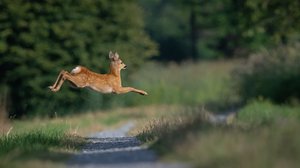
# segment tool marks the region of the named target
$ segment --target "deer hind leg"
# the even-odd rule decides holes
[[[84,80],[83,82],[79,76],[77,76],[73,75],[66,71],[61,71],[60,75],[59,75],[57,80],[55,84],[54,85],[49,87],[51,90],[55,92],[59,90],[66,79],[68,81],[72,84],[73,87],[77,87],[81,88],[86,86],[85,85]]]
[[[51,91],[56,91],[56,89],[58,84],[62,79],[63,73],[67,72],[64,70],[62,70],[59,74],[55,82],[52,86],[49,86],[49,89],[51,89]]]
[[[115,93],[120,94],[128,93],[129,92],[133,92],[143,95],[148,95],[147,92],[146,92],[142,90],[137,89],[130,87],[119,87],[121,88],[117,88],[115,91]]]

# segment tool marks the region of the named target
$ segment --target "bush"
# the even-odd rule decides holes
[[[235,75],[237,83],[237,87],[241,96],[245,100],[253,99],[259,97],[270,100],[277,103],[293,102],[297,102],[300,98],[300,44],[297,43],[292,45],[282,45],[276,48],[269,50],[265,50],[259,53],[251,55],[245,64],[241,67],[237,69]]]

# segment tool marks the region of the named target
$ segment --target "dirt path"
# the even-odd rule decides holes
[[[141,146],[141,142],[135,137],[130,137],[126,135],[128,131],[134,127],[134,124],[130,122],[118,129],[105,131],[96,133],[88,137],[88,143],[82,150],[79,154],[74,155],[67,163],[68,167],[89,168],[126,168],[182,168],[189,167],[188,165],[179,163],[165,163],[159,162],[157,157],[153,150],[147,149],[147,147]]]

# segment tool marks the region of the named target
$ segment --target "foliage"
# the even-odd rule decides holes
[[[159,43],[159,47],[160,53],[162,57],[161,58],[172,60],[182,60],[190,54],[190,48],[188,32],[189,32],[188,21],[189,12],[187,10],[183,10],[176,5],[175,1],[161,1],[163,0],[151,1],[141,0],[140,3],[145,11],[145,19],[146,29],[154,40]]]
[[[77,110],[83,107],[89,98],[89,92],[79,91],[72,91],[68,89],[58,94],[53,94],[48,92],[47,87],[52,84],[61,69],[69,70],[78,64],[84,65],[95,71],[107,69],[108,65],[107,53],[111,50],[118,51],[122,57],[133,70],[145,60],[156,53],[156,46],[144,32],[144,28],[143,21],[141,16],[142,12],[139,8],[134,0],[119,1],[95,0],[76,1],[72,0],[61,1],[57,0],[37,1],[16,0],[12,1],[8,0],[4,0],[0,2],[0,70],[3,74],[0,80],[1,84],[7,85],[10,98],[9,105],[10,116],[18,116],[18,117],[27,113],[35,113],[51,115],[56,111],[65,111]],[[104,106],[100,102],[100,106]]]
[[[257,54],[253,54],[243,66],[236,70],[236,75],[237,87],[241,95],[244,100],[253,99],[258,97],[262,97],[280,103],[289,102],[293,103],[300,99],[300,53],[299,55],[300,47],[298,43],[293,45],[281,46],[277,48],[269,50],[265,50]]]
[[[270,1],[246,0],[244,3],[243,7],[245,11],[242,15],[248,19],[244,24],[248,29],[247,33],[246,31],[247,36],[255,36],[259,34],[265,34],[268,36],[272,37],[271,39],[277,42],[282,42],[286,43],[289,37],[288,36],[294,33],[299,33],[300,23],[296,20],[300,20],[300,13],[298,7],[300,5],[299,1],[288,0],[286,1],[274,0]]]
[[[146,22],[146,28],[149,33],[160,45],[161,59],[174,60],[179,61],[187,59],[204,58],[214,58],[240,56],[245,56],[249,53],[258,49],[283,42],[287,42],[291,38],[299,37],[300,23],[299,25],[300,13],[298,9],[299,1],[289,0],[285,1],[275,0],[270,1],[248,0],[241,1],[237,0],[212,0],[208,1],[192,0],[187,1],[175,0],[159,0],[153,1],[139,0],[146,12],[145,18]]]

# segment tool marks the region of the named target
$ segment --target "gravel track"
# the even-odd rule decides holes
[[[141,142],[135,137],[126,136],[128,132],[134,127],[134,123],[130,122],[120,128],[113,130],[108,130],[92,134],[87,138],[88,142],[83,148],[81,152],[75,155],[68,161],[67,166],[71,168],[123,168],[182,168],[191,167],[186,164],[178,163],[165,163],[159,162],[156,154],[151,150],[144,146],[141,146]]]

